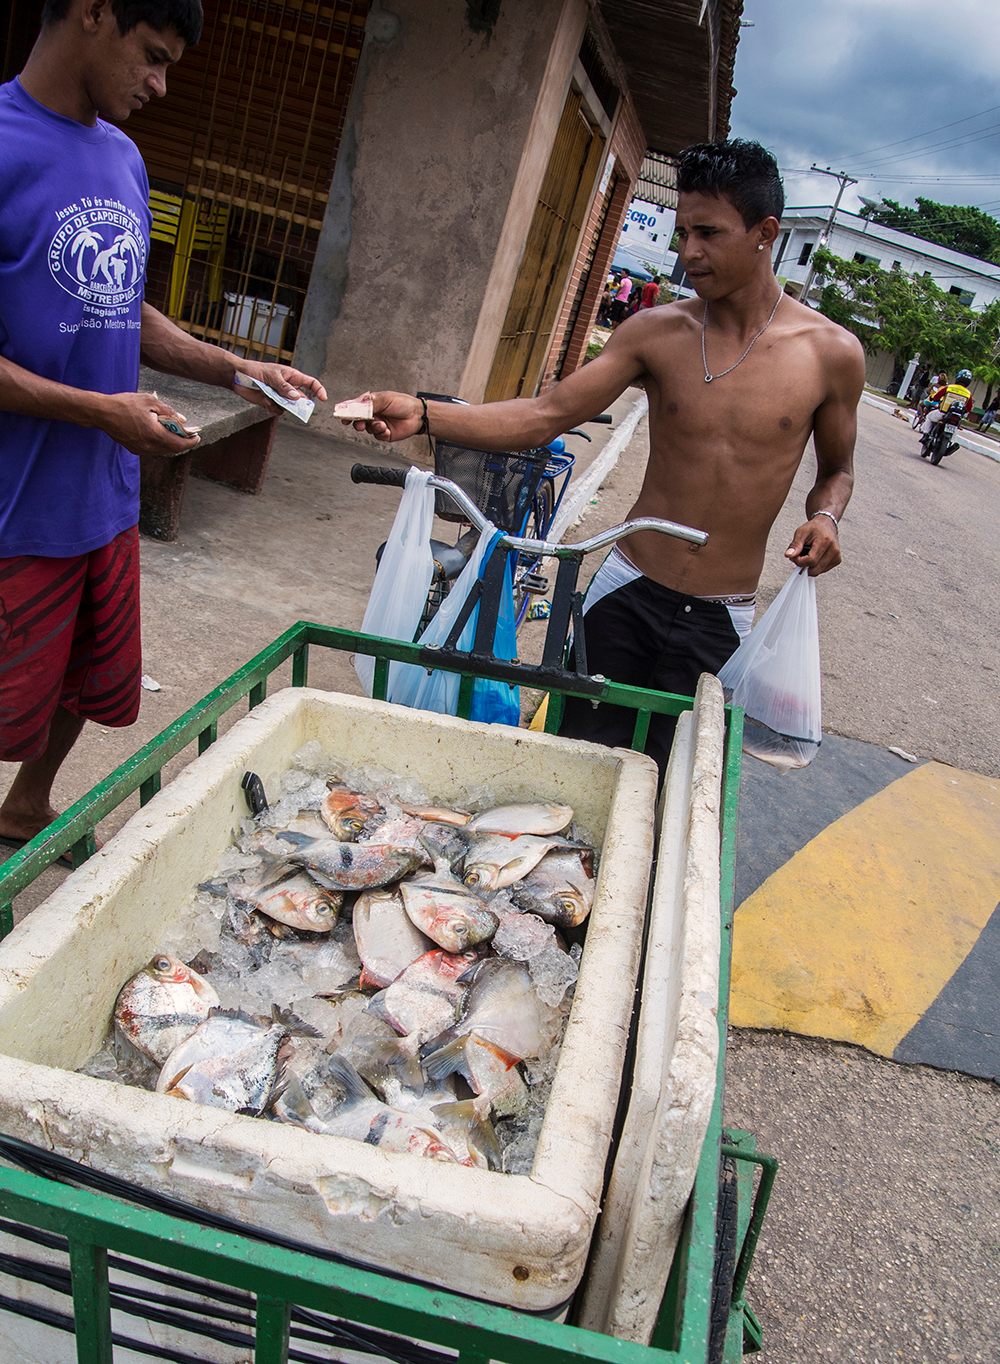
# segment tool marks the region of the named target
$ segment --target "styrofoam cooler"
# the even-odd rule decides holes
[[[0,1130],[191,1203],[372,1265],[529,1311],[550,1311],[566,1303],[582,1277],[601,1198],[640,954],[653,836],[657,769],[642,755],[500,726],[482,725],[357,698],[297,688],[278,693],[254,709],[138,812],[104,848],[73,874],[0,945]],[[601,864],[578,982],[549,1104],[530,1176],[514,1176],[446,1164],[177,1100],[74,1073],[102,1044],[120,986],[158,950],[197,884],[211,874],[247,812],[240,777],[252,768],[273,792],[296,751],[313,739],[348,766],[375,765],[421,783],[432,800],[461,805],[488,788],[496,803],[528,799],[565,801],[601,847]]]

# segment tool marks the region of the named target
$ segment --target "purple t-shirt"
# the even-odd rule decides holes
[[[118,129],[100,120],[92,128],[52,112],[31,98],[16,79],[0,88],[0,355],[35,374],[77,388],[109,394],[137,390],[142,299],[149,240],[148,180],[138,148]],[[98,548],[138,521],[139,460],[100,430],[0,411],[0,558],[21,555],[67,557]]]

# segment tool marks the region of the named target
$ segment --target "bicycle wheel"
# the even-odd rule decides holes
[[[555,494],[552,480],[544,477],[536,490],[532,510],[524,533],[528,538],[545,539],[551,526],[555,503]],[[533,593],[526,590],[525,579],[539,571],[543,560],[537,556],[529,557],[519,554],[514,564],[513,575],[515,626],[519,628],[527,613]]]

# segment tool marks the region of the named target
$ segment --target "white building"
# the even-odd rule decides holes
[[[773,257],[776,275],[799,294],[809,278],[813,253],[820,244],[842,259],[875,263],[885,270],[896,266],[909,275],[929,274],[938,286],[978,311],[1000,297],[1000,267],[901,231],[871,222],[856,214],[838,209],[829,237],[825,240],[831,208],[818,206],[791,208],[784,213]],[[814,279],[810,288],[810,302],[815,305],[820,290]]]
[[[812,254],[821,244],[843,260],[873,263],[886,270],[896,267],[911,275],[928,274],[940,288],[978,312],[1000,297],[1000,267],[893,228],[880,225],[854,213],[838,209],[832,228],[827,232],[831,209],[827,206],[788,208],[783,216],[773,256],[776,275],[790,293],[799,298],[808,283],[810,305],[817,306],[821,287],[812,272]],[[895,358],[886,351],[865,358],[868,383],[883,389],[891,384]],[[977,402],[982,401],[982,385],[972,386]]]
[[[668,271],[666,260],[669,255],[672,262],[675,254],[668,251],[674,230],[675,210],[638,198],[632,198],[613,257],[614,266],[651,274],[665,275]]]

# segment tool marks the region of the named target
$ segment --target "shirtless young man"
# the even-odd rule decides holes
[[[603,410],[631,384],[642,383],[648,396],[650,453],[642,488],[629,515],[667,518],[705,529],[711,538],[701,549],[653,532],[635,534],[609,555],[590,585],[585,604],[587,659],[591,671],[630,684],[691,695],[701,671],[717,672],[750,627],[768,534],[787,496],[810,435],[814,438],[818,474],[786,556],[815,576],[841,563],[837,526],[851,495],[857,408],[865,376],[862,347],[853,335],[782,293],[772,268],[771,249],[779,230],[784,197],[775,159],[756,143],[733,141],[692,146],[679,159],[677,227],[680,257],[698,298],[639,312],[618,327],[598,357],[538,397],[471,406],[427,402],[426,423],[434,436],[474,447],[504,451],[536,447]],[[634,717],[616,708],[568,701],[561,734],[628,746]],[[374,418],[354,425],[384,441],[408,437],[424,429],[422,403],[401,393],[373,392]],[[673,721],[655,716],[647,749],[663,767],[672,739]]]

